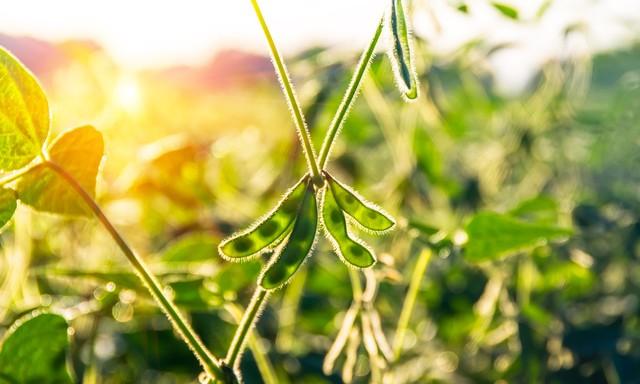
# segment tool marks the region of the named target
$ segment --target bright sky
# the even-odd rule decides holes
[[[12,34],[24,34],[51,40],[60,40],[72,37],[89,38],[98,41],[121,63],[137,67],[148,66],[161,66],[174,63],[194,63],[210,57],[216,49],[230,47],[265,51],[264,41],[251,7],[249,0],[182,0],[178,1],[154,0],[119,0],[103,1],[69,0],[44,1],[40,0],[18,0],[4,4],[0,17],[0,32]],[[272,31],[280,46],[286,51],[294,51],[315,42],[348,45],[365,41],[372,32],[376,22],[382,13],[383,0],[262,0],[260,4]]]
[[[18,0],[4,4],[0,17],[0,33],[28,35],[48,40],[63,40],[69,38],[93,39],[102,45],[120,63],[134,68],[198,63],[210,58],[218,48],[238,48],[267,53],[265,43],[248,0],[173,0],[122,0],[100,1],[74,0]],[[517,43],[517,48],[496,56],[493,63],[494,70],[503,73],[504,81],[517,85],[526,82],[532,68],[551,57],[566,55],[568,49],[599,50],[640,38],[640,0],[554,0],[542,22],[532,21],[543,0],[500,0],[517,8],[522,18],[530,22],[515,23],[496,12],[489,4],[490,0],[467,0],[471,15],[464,15],[450,6],[455,0],[413,0],[419,11],[415,14],[414,25],[417,33],[428,37],[432,48],[442,52],[452,50],[469,40],[481,36],[496,43],[508,41]],[[320,43],[345,48],[360,48],[366,44],[388,0],[261,0],[261,6],[278,44],[287,54],[316,43]],[[564,28],[573,23],[584,23],[587,33],[582,38],[582,47],[568,48],[562,38]],[[433,26],[433,20],[424,9],[427,3],[442,27],[438,32]]]

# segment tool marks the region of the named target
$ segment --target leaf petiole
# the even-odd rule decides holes
[[[189,347],[197,358],[207,374],[212,378],[223,381],[225,380],[225,374],[220,363],[206,347],[172,301],[166,295],[159,281],[150,271],[145,262],[137,255],[132,250],[95,201],[79,183],[75,178],[59,165],[51,161],[46,161],[42,163],[56,173],[69,184],[83,200],[110,235],[127,258],[142,281],[169,319],[174,329]]]

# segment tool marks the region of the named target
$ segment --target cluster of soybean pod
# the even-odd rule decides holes
[[[197,335],[142,259],[132,250],[95,201],[95,179],[103,152],[102,134],[94,128],[87,126],[63,133],[48,149],[40,147],[47,137],[50,123],[47,99],[36,80],[16,58],[0,48],[0,80],[7,99],[0,104],[0,112],[18,110],[11,105],[20,101],[30,115],[0,122],[24,135],[19,144],[13,144],[12,153],[27,153],[20,164],[0,164],[0,169],[13,169],[26,166],[0,181],[2,206],[1,224],[7,223],[15,209],[17,198],[39,210],[65,214],[93,213],[123,252],[146,287],[168,318],[174,330],[190,348],[204,370],[202,381],[221,383],[243,382],[238,366],[250,332],[270,293],[286,284],[311,254],[321,229],[341,260],[354,271],[364,269],[367,280],[367,289],[354,288],[355,303],[346,314],[345,323],[325,361],[325,371],[330,370],[343,347],[361,310],[368,311],[369,316],[361,315],[363,323],[367,321],[379,329],[379,319],[373,311],[371,302],[375,293],[375,283],[369,284],[372,279],[370,269],[376,262],[374,252],[361,240],[353,236],[349,226],[356,225],[374,235],[392,230],[396,222],[389,215],[327,172],[326,167],[332,146],[356,97],[385,25],[388,29],[390,58],[398,87],[406,101],[418,98],[418,86],[405,7],[402,0],[391,0],[384,16],[378,24],[373,37],[361,57],[317,157],[314,150],[301,108],[285,65],[278,51],[256,0],[250,0],[268,43],[277,75],[282,86],[307,160],[308,170],[269,213],[248,228],[222,241],[219,246],[219,254],[229,261],[243,261],[266,253],[271,257],[259,277],[258,286],[240,322],[225,359],[219,359],[212,354]],[[78,151],[84,151],[84,163],[77,166],[72,164]],[[18,181],[18,190],[4,189],[4,185]],[[387,357],[386,341],[378,340]],[[81,198],[77,203],[69,198],[72,193]],[[51,196],[54,191],[64,191],[64,196]],[[39,162],[28,165],[35,155]],[[352,369],[355,360],[347,356]]]

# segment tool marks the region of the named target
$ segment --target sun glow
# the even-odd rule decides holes
[[[133,76],[124,76],[118,81],[114,90],[114,100],[118,107],[129,113],[136,113],[140,111],[142,103],[142,97],[140,87],[138,82]]]

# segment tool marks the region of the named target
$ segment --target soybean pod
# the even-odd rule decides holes
[[[390,230],[394,227],[395,223],[391,216],[375,205],[367,201],[350,188],[339,182],[327,173],[325,173],[329,186],[337,203],[344,212],[354,219],[354,221],[367,230],[375,232],[385,232]]]
[[[372,251],[359,241],[351,237],[348,233],[346,219],[342,210],[336,201],[332,189],[328,188],[325,193],[322,210],[322,214],[323,222],[327,238],[334,244],[335,251],[340,257],[340,259],[349,265],[359,268],[366,268],[372,266],[376,261]]]
[[[262,253],[271,250],[281,242],[292,229],[292,224],[302,202],[307,184],[306,181],[310,178],[306,175],[299,181],[285,194],[283,198],[272,211],[247,229],[239,232],[224,240],[220,244],[218,248],[220,255],[229,260],[242,259]]]
[[[315,192],[312,181],[307,180],[302,203],[296,215],[291,234],[286,242],[279,251],[275,253],[271,261],[266,267],[260,278],[260,284],[264,289],[269,290],[277,289],[282,286],[290,279],[310,253],[316,240],[318,223],[318,213]]]
[[[396,79],[397,84],[403,96],[408,100],[415,100],[418,96],[418,81],[413,59],[412,43],[404,7],[402,0],[391,0],[391,5],[388,16],[388,26],[390,30],[390,46],[389,55]]]

